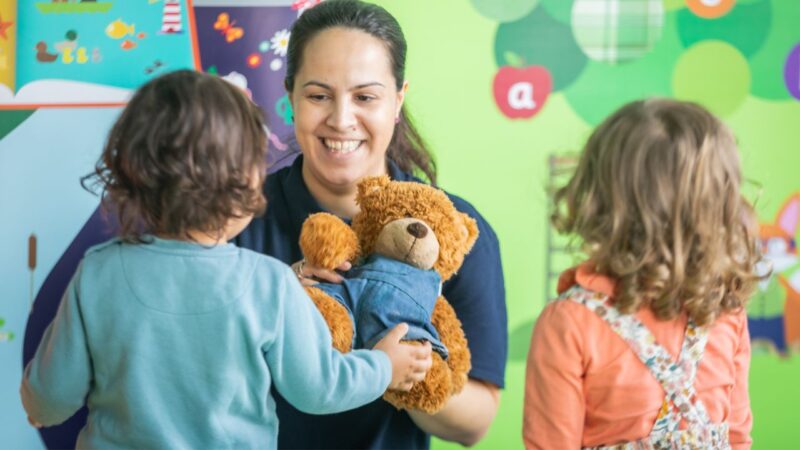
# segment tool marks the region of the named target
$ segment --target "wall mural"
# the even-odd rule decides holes
[[[574,110],[590,124],[595,124],[623,103],[646,96],[666,96],[699,102],[724,118],[734,112],[748,95],[771,100],[800,99],[800,36],[787,31],[790,18],[797,20],[797,9],[792,3],[781,0],[690,0],[686,1],[638,0],[471,0],[474,7],[483,15],[498,22],[495,38],[495,62],[498,68],[494,83],[495,101],[502,114],[513,119],[531,118],[539,112],[552,92],[563,92]]]
[[[800,101],[800,33],[792,31],[800,19],[800,10],[795,3],[781,0],[683,0],[641,0],[471,0],[472,6],[482,15],[498,22],[493,55],[498,69],[491,89],[499,112],[511,120],[532,120],[546,105],[548,97],[555,92],[562,92],[573,111],[590,125],[595,125],[627,101],[650,96],[672,97],[702,104],[724,119],[734,114],[748,96],[774,101]],[[755,352],[770,352],[784,356],[800,350],[800,273],[795,246],[797,216],[791,228],[765,223],[774,236],[763,236],[766,259],[773,264],[773,275],[759,285],[759,291],[747,308]],[[566,255],[566,242],[548,226],[546,239],[548,243],[546,297],[553,298],[556,277],[571,261]],[[534,321],[529,321],[511,331],[510,357],[521,361],[525,358]],[[569,170],[569,155],[551,155],[551,175]],[[780,214],[799,214],[794,200],[788,200]],[[789,219],[776,219],[776,223],[789,224]]]
[[[773,221],[760,223],[760,238],[765,259],[762,265],[762,273],[768,276],[759,283],[758,290],[748,305],[749,328],[755,351],[774,351],[785,357],[791,351],[800,353],[800,263],[796,243],[796,239],[800,217],[800,193],[795,193],[786,200]]]

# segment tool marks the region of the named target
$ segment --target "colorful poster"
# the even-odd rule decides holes
[[[243,1],[212,2],[200,0],[195,2],[195,13],[199,48],[203,71],[217,74],[245,90],[263,111],[270,131],[270,150],[268,157],[271,172],[291,162],[297,154],[293,141],[292,112],[283,82],[286,71],[286,57],[291,27],[301,11],[302,2],[280,1],[263,2]]]
[[[124,1],[104,0],[36,0],[32,1],[0,0],[0,108],[27,109],[46,106],[91,105],[117,105],[125,102],[133,90],[153,77],[166,71],[197,66],[193,43],[191,0],[130,0]]]

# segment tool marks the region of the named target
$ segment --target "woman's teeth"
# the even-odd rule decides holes
[[[354,151],[358,148],[361,143],[361,140],[339,140],[323,139],[324,145],[331,151],[344,154],[349,153]]]

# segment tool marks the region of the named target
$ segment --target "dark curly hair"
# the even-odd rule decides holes
[[[100,185],[103,204],[107,210],[115,211],[120,225],[120,237],[127,242],[144,242],[142,235],[152,234],[190,240],[189,231],[200,231],[218,237],[230,219],[263,212],[267,203],[261,189],[266,169],[266,135],[260,110],[236,87],[218,77],[188,70],[167,73],[147,83],[136,92],[114,125],[93,173],[82,178],[82,185],[91,192]]]

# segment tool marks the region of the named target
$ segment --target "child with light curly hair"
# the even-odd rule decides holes
[[[701,106],[662,98],[628,103],[603,122],[590,137],[570,182],[555,193],[554,225],[560,232],[572,235],[582,242],[587,261],[561,274],[558,299],[550,303],[540,315],[533,332],[527,366],[523,434],[526,448],[749,448],[752,419],[748,393],[750,345],[744,304],[757,282],[755,264],[760,259],[752,209],[740,193],[741,174],[735,141],[729,129]]]

